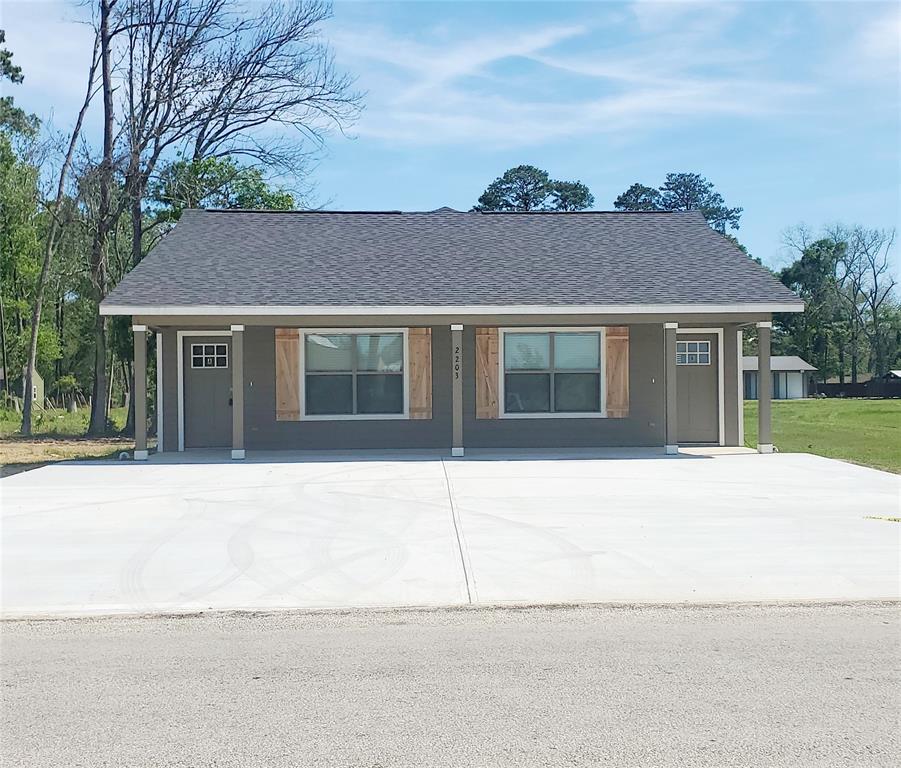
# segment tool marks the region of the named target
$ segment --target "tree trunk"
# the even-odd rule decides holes
[[[106,396],[108,391],[108,381],[106,373],[106,318],[98,313],[94,323],[94,385],[91,391],[91,419],[88,425],[88,435],[102,435],[106,430],[106,423],[109,416]]]
[[[106,329],[105,318],[99,314],[99,305],[107,293],[106,251],[109,227],[114,145],[113,130],[113,111],[109,22],[113,0],[100,0],[100,55],[104,117],[103,140],[103,154],[98,182],[99,197],[96,224],[91,253],[91,275],[98,306],[96,310],[95,331],[96,344],[94,366],[93,402],[88,434],[101,436],[106,430],[108,415],[108,383],[106,371]]]
[[[128,407],[126,421],[123,431],[123,433],[129,436],[134,436],[135,420],[134,383],[134,362],[122,360],[123,376],[128,386],[126,403]]]
[[[91,412],[88,430],[88,435],[99,436],[106,432],[108,417],[108,400],[107,396],[109,391],[106,363],[107,352],[106,347],[106,318],[100,315],[98,310],[95,320],[95,343],[94,380],[92,389]]]
[[[134,188],[131,203],[132,250],[132,261],[131,268],[134,268],[142,259],[142,244],[143,226],[141,200],[142,196],[142,190]]]
[[[4,373],[3,386],[7,398],[9,394],[9,380],[10,372],[8,362],[5,326],[6,321],[2,293],[0,293],[0,346],[2,346],[2,365]]]
[[[59,175],[56,196],[50,211],[49,224],[45,242],[43,263],[38,283],[36,287],[32,319],[31,336],[28,359],[26,364],[21,431],[23,435],[30,435],[32,430],[31,418],[32,408],[33,375],[35,370],[38,332],[40,323],[42,300],[59,230],[58,214],[64,197],[66,179],[71,166],[85,116],[93,95],[94,79],[98,62],[98,52],[100,45],[100,35],[96,34],[91,66],[89,70],[86,93],[76,121]]]
[[[58,293],[56,312],[57,335],[61,348],[64,346],[63,338],[64,326],[64,292],[60,289]],[[55,363],[55,374],[57,381],[62,375],[62,357],[60,356]]]
[[[22,434],[28,436],[32,435],[33,384],[44,288],[46,283],[53,252],[53,244],[50,240],[51,236],[48,231],[48,241],[36,292],[32,311],[30,341],[23,386],[23,411],[21,429]]]

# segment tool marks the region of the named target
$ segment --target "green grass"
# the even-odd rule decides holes
[[[887,400],[849,399],[830,398],[772,402],[773,443],[780,452],[804,452],[847,461],[901,474],[901,399]],[[755,447],[757,442],[757,401],[749,401],[744,403],[745,441],[748,446]]]
[[[34,414],[32,431],[35,436],[43,435],[64,436],[82,436],[86,433],[90,412],[86,407],[73,414],[69,413],[64,410],[36,410]],[[21,424],[21,415],[12,410],[2,409],[0,413],[0,437],[18,437]],[[124,426],[127,414],[125,408],[113,408],[110,413],[110,417],[113,427],[113,431],[120,431]]]

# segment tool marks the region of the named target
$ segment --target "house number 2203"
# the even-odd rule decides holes
[[[454,347],[454,363],[453,367],[454,371],[454,379],[456,380],[460,378],[461,362],[461,350],[460,346],[456,345]]]

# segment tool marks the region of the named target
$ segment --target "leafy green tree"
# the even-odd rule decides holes
[[[572,182],[558,181],[553,183],[553,188],[551,193],[552,209],[558,211],[580,211],[591,207],[594,202],[594,198],[586,185],[578,181]]]
[[[617,210],[632,211],[656,211],[663,210],[661,193],[658,189],[634,182],[626,191],[616,198],[614,206]]]
[[[530,165],[521,165],[510,169],[491,183],[480,197],[474,211],[575,211],[587,209],[594,203],[594,199],[587,186],[578,181],[572,182],[551,180],[548,172]]]
[[[6,129],[16,133],[33,135],[37,132],[39,124],[38,118],[34,115],[28,115],[22,109],[15,107],[13,97],[4,95],[0,100],[0,129]],[[15,84],[22,84],[24,77],[21,68],[12,62],[12,54],[8,49],[0,47],[0,78],[0,82],[7,80]],[[5,41],[5,31],[0,28],[0,46],[2,46]]]
[[[714,185],[704,177],[696,173],[668,173],[662,186],[656,189],[638,183],[634,184],[614,201],[614,206],[617,210],[636,211],[700,211],[713,229],[725,235],[727,227],[731,229],[738,229],[742,211],[741,207],[730,208],[726,204],[721,194],[715,190]]]
[[[40,269],[40,219],[39,162],[36,158],[35,136],[39,125],[37,118],[26,114],[14,106],[12,97],[2,97],[0,101],[0,365],[8,372],[3,381],[8,390],[10,380],[17,377],[26,361],[30,335],[28,318]],[[36,363],[46,375],[58,348],[53,326],[41,326],[37,335]],[[24,80],[21,68],[12,63],[12,52],[0,47],[0,79],[19,85]],[[5,41],[5,33],[0,29],[0,45]]]
[[[150,186],[148,196],[153,206],[153,214],[158,222],[176,222],[185,208],[215,208],[293,210],[295,206],[294,196],[286,190],[270,186],[264,179],[260,170],[252,167],[241,166],[232,158],[210,157],[193,161],[178,160],[165,166],[157,178]]]
[[[844,371],[843,351],[845,330],[841,323],[841,311],[836,271],[844,256],[847,247],[845,243],[829,238],[824,238],[805,245],[799,258],[779,274],[780,281],[799,295],[805,302],[806,307],[804,313],[777,315],[775,319],[779,332],[778,352],[785,354],[796,354],[815,361],[820,375],[824,381],[833,373]],[[833,353],[838,355],[837,362]]]

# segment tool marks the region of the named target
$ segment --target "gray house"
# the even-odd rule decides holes
[[[768,371],[771,313],[803,311],[803,302],[707,224],[700,213],[464,213],[445,208],[430,212],[309,212],[191,211],[100,305],[103,315],[131,315],[135,339],[136,459],[146,458],[146,333],[154,333],[158,358],[158,432],[163,452],[226,447],[237,460],[253,449],[444,449],[461,456],[466,448],[660,446],[674,454],[680,444],[742,445],[742,330],[754,324],[759,328],[761,373]],[[771,451],[769,388],[760,387],[760,451]]]
[[[809,396],[811,389],[811,376],[817,369],[798,356],[771,356],[772,394],[773,399],[803,399]],[[748,400],[758,400],[758,356],[743,356],[744,399]]]

